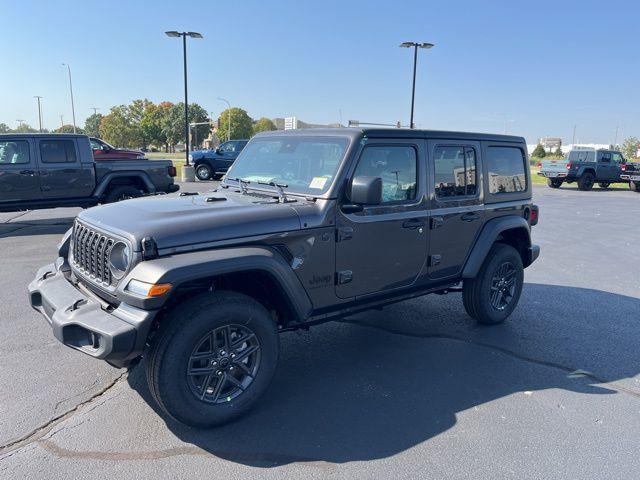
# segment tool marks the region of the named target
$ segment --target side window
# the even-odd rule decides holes
[[[624,159],[620,153],[614,152],[612,155],[613,162],[616,163],[621,164],[619,163],[624,163]]]
[[[366,176],[381,177],[383,185],[382,199],[384,203],[412,200],[416,197],[417,175],[417,157],[416,150],[409,146],[377,146],[373,145],[365,147],[360,157],[354,176]]]
[[[434,157],[435,190],[436,196],[441,199],[451,199],[455,197],[475,195],[477,193],[476,154],[473,148],[458,146],[443,146],[434,148],[433,159]]]
[[[495,194],[521,192],[527,189],[525,170],[526,157],[521,149],[514,147],[488,147],[485,160],[487,164],[489,189],[490,194]]]
[[[90,142],[92,150],[101,150],[102,146],[99,142],[93,139],[90,139]]]
[[[220,148],[221,152],[228,153],[233,152],[234,150],[234,143],[232,142],[225,142]]]
[[[609,152],[602,152],[602,154],[601,161],[606,162],[610,162],[611,160],[611,153]]]
[[[27,141],[19,140],[11,140],[9,141],[0,141],[0,165],[23,164],[27,164],[30,162],[29,145]]]
[[[76,155],[74,143],[72,140],[44,140],[40,142],[40,152],[42,163],[76,163]]]

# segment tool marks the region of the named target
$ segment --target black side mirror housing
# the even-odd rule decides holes
[[[380,177],[362,176],[358,176],[353,178],[351,185],[351,193],[350,198],[352,203],[358,205],[378,205],[382,203],[382,180]]]

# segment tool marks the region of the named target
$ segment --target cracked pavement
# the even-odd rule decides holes
[[[213,474],[235,478],[472,478],[637,478],[640,456],[640,352],[637,347],[640,330],[640,257],[626,256],[640,236],[640,224],[628,221],[640,215],[640,197],[624,190],[581,192],[568,187],[557,190],[535,187],[535,201],[541,206],[541,222],[534,230],[534,240],[542,246],[541,258],[525,274],[526,283],[519,308],[505,325],[491,328],[477,326],[465,315],[459,294],[424,297],[314,328],[307,332],[282,334],[281,361],[273,383],[260,406],[238,422],[210,431],[188,428],[160,415],[149,398],[142,363],[126,373],[60,345],[52,336],[48,325],[27,305],[26,286],[39,266],[52,260],[56,244],[78,209],[61,209],[0,215],[0,293],[2,301],[0,324],[0,476],[4,478],[94,478],[96,474],[117,478],[171,478]],[[202,183],[182,190],[205,189]]]

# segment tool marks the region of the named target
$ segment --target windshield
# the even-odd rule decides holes
[[[332,183],[337,170],[344,156],[349,143],[347,138],[339,137],[307,137],[296,135],[290,136],[257,138],[250,141],[230,168],[226,176],[227,180],[234,181],[239,178],[250,182],[249,187],[260,188],[257,182],[274,182],[282,185],[286,190],[296,193],[316,195],[326,192]]]

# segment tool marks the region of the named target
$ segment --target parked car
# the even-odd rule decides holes
[[[132,150],[117,148],[112,146],[103,140],[94,137],[90,137],[91,149],[92,147],[94,158],[98,160],[133,159],[138,159],[145,158],[144,152],[137,150]]]
[[[48,320],[57,339],[68,346],[122,368],[144,354],[150,391],[162,410],[179,421],[195,426],[212,426],[234,419],[256,404],[270,382],[278,361],[279,332],[299,329],[430,293],[461,292],[464,309],[481,324],[501,324],[515,309],[523,288],[524,270],[539,256],[539,247],[531,242],[530,227],[538,222],[538,208],[533,203],[525,140],[516,136],[391,129],[349,129],[345,128],[270,132],[254,136],[215,192],[151,199],[136,199],[83,211],[60,243],[57,261],[40,269],[29,287],[31,305]]]
[[[0,134],[0,211],[9,211],[66,206],[78,206],[87,207],[102,203],[111,203],[122,199],[163,192],[176,192],[180,187],[174,183],[176,171],[171,161],[127,160],[95,160],[88,137],[83,135],[65,134]]]
[[[215,150],[202,150],[194,151],[188,156],[194,165],[196,177],[201,180],[219,179],[224,175],[246,145],[249,140],[233,140],[222,143]]]
[[[621,173],[620,178],[621,180],[629,183],[630,190],[640,193],[640,163],[626,163],[621,165]]]
[[[566,159],[554,160],[543,160],[538,175],[546,177],[548,186],[552,188],[559,188],[564,183],[577,183],[579,189],[585,191],[591,190],[594,184],[598,183],[601,188],[608,188],[611,183],[620,182],[621,168],[625,161],[621,153],[614,150],[599,150],[588,148],[571,150]]]

